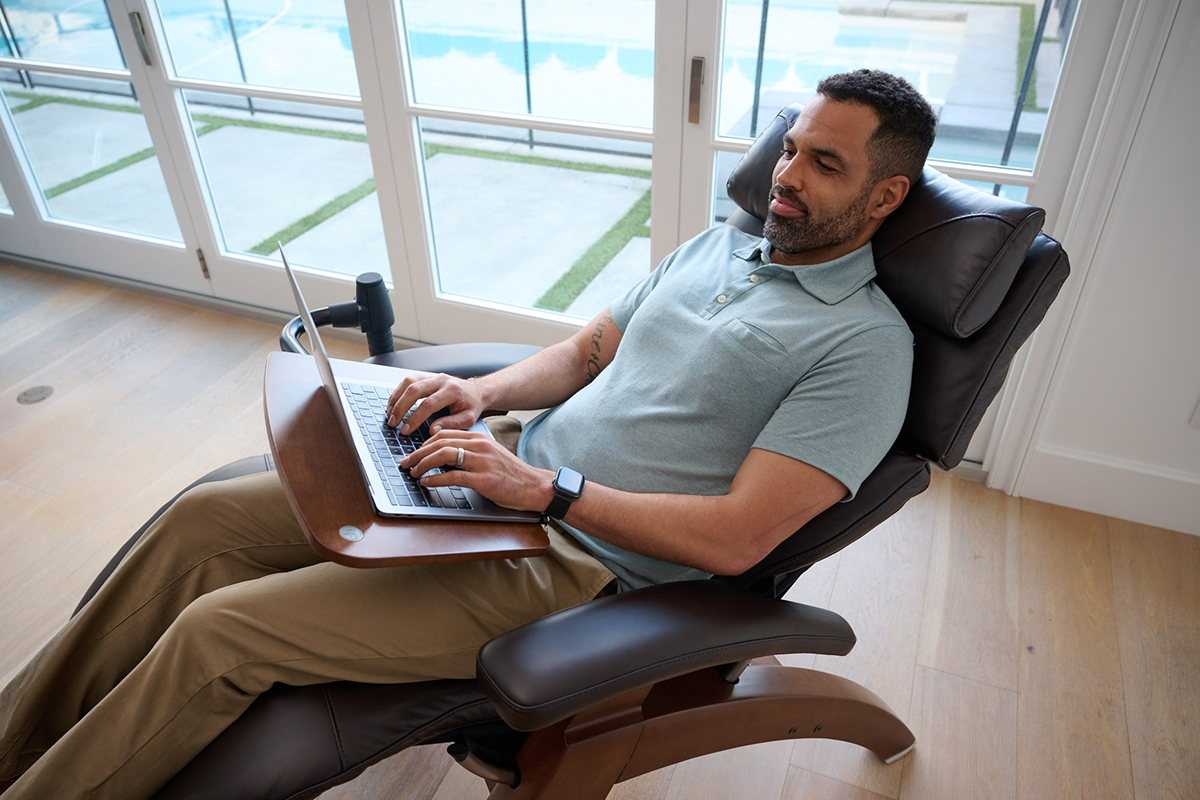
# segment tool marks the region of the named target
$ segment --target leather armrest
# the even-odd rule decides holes
[[[542,348],[530,345],[499,343],[467,343],[418,347],[385,353],[367,358],[366,362],[426,372],[441,372],[463,378],[468,378],[489,374],[529,357]]]
[[[787,653],[847,654],[857,641],[848,623],[834,612],[751,593],[717,581],[692,581],[662,585],[606,597],[547,616],[493,639],[479,650],[476,670],[481,688],[493,702],[501,718],[516,730],[531,731],[559,722],[598,702],[629,690],[703,669],[762,656]]]

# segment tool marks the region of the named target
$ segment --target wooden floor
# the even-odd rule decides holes
[[[860,641],[849,657],[782,657],[786,663],[816,667],[855,679],[880,695],[914,729],[916,751],[890,767],[851,745],[809,741],[765,744],[688,762],[621,785],[611,795],[622,800],[962,798],[1200,798],[1200,538],[1006,496],[974,483],[938,475],[931,489],[870,535],[810,571],[791,594],[792,599],[836,610],[852,624]],[[260,401],[265,355],[276,348],[278,331],[270,326],[0,264],[0,677],[9,674],[61,624],[109,556],[161,503],[202,473],[237,458],[268,451]],[[487,796],[482,781],[454,765],[440,747],[424,747],[393,757],[324,799],[470,800]],[[18,393],[39,384],[55,388],[52,397],[33,406],[16,403]],[[366,349],[334,340],[334,356],[361,359]]]

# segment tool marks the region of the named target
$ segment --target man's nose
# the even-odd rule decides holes
[[[789,161],[782,162],[775,176],[775,182],[781,185],[798,190],[802,188],[803,184],[803,172],[798,163],[796,157]]]

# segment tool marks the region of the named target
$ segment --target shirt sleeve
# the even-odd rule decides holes
[[[842,502],[850,500],[894,443],[906,416],[911,378],[914,339],[907,328],[896,325],[871,328],[839,344],[805,374],[781,404],[757,438],[754,447],[789,456],[820,469],[845,485],[849,492]]]

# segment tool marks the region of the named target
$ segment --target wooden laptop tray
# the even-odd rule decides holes
[[[265,378],[264,402],[269,441],[287,498],[312,547],[327,560],[354,567],[376,567],[541,556],[548,547],[548,536],[539,524],[420,520],[383,517],[375,513],[356,462],[339,427],[312,357],[275,351],[268,356]],[[340,377],[396,383],[404,372],[395,368],[333,359],[333,370]],[[338,531],[349,525],[363,532],[360,540],[347,539]]]

